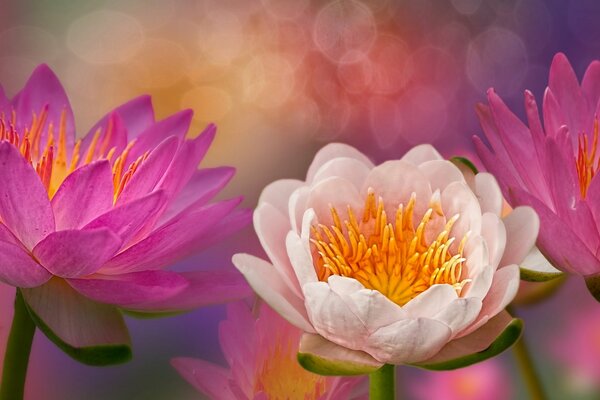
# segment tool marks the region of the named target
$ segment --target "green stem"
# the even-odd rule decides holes
[[[16,400],[23,399],[25,383],[30,352],[33,339],[36,327],[30,317],[24,301],[19,289],[17,289],[14,306],[14,315],[7,345],[3,366],[2,381],[0,387],[0,400]]]
[[[369,395],[370,400],[395,400],[395,369],[394,365],[387,364],[369,375],[370,384]]]
[[[514,345],[512,349],[518,364],[521,374],[525,381],[529,394],[529,398],[533,400],[541,400],[547,398],[544,392],[541,380],[536,371],[536,369],[525,341],[523,335]]]

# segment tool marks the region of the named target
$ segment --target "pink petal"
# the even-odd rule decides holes
[[[113,195],[114,191],[111,168],[108,161],[102,160],[85,165],[72,172],[63,182],[52,199],[51,203],[56,221],[56,230],[75,229],[80,228],[95,218],[111,209],[113,205]]]
[[[508,187],[519,187],[523,186],[522,182],[514,170],[513,164],[505,164],[496,154],[489,150],[479,137],[473,136],[473,141],[478,155],[482,162],[486,167],[487,170],[492,173],[495,177],[503,193],[507,194]],[[497,152],[499,150],[493,149]]]
[[[22,243],[18,240],[12,232],[1,222],[0,223],[0,242],[6,242],[23,247]]]
[[[544,126],[547,137],[555,137],[560,128],[564,125],[565,118],[561,108],[552,90],[548,86],[544,93],[542,108],[543,108],[543,114]]]
[[[180,147],[171,164],[159,183],[157,187],[166,191],[171,196],[176,196],[189,181],[197,171],[198,165],[204,157],[214,139],[216,132],[216,127],[210,124],[199,136],[194,139],[184,141]]]
[[[400,159],[409,162],[416,166],[417,166],[428,161],[437,160],[444,160],[444,157],[432,146],[428,144],[424,144],[413,147]]]
[[[63,110],[66,114],[66,131],[67,149],[72,149],[75,137],[75,124],[72,109],[65,91],[57,77],[51,69],[46,65],[42,64],[35,69],[22,90],[18,94],[13,101],[13,105],[17,115],[17,122],[15,127],[18,132],[25,132],[25,129],[29,127],[32,120],[33,114],[40,115],[43,109],[47,107],[47,116],[41,137],[41,143],[45,143],[48,133],[48,127],[51,122],[55,127],[59,126]]]
[[[235,254],[232,260],[237,269],[242,273],[255,292],[270,306],[289,322],[295,326],[307,332],[314,332],[306,314],[306,309],[301,299],[296,297],[272,266],[265,261],[253,256],[246,254]]]
[[[193,112],[190,110],[183,110],[164,119],[155,123],[147,128],[137,137],[134,145],[131,149],[129,155],[129,159],[134,160],[147,151],[153,149],[161,143],[165,139],[170,136],[175,136],[183,140],[189,128]]]
[[[55,229],[54,217],[47,192],[33,168],[25,160],[14,146],[5,141],[0,143],[0,186],[0,218],[3,222],[23,243],[27,248],[31,249],[39,241]]]
[[[592,110],[594,110],[600,99],[600,60],[595,60],[590,63],[584,75],[581,86],[582,92],[584,96],[588,102],[588,107]]]
[[[347,157],[356,159],[362,162],[370,169],[375,165],[363,154],[352,146],[340,143],[332,143],[321,148],[315,156],[308,170],[306,182],[311,183],[313,182],[316,172],[320,169],[322,165],[335,158]]]
[[[230,372],[224,368],[202,360],[182,357],[183,358],[175,358],[171,360],[171,364],[181,375],[187,381],[199,391],[210,398],[214,399],[221,398],[234,399],[236,398],[230,390],[229,386]]]
[[[458,358],[476,353],[487,349],[513,319],[506,311],[503,311],[488,322],[478,330],[468,335],[452,341],[447,344],[436,354],[427,360],[422,362],[424,364],[434,364]]]
[[[121,313],[113,307],[94,302],[80,295],[61,279],[55,278],[38,288],[21,290],[24,298],[30,308],[58,338],[72,347],[81,348],[120,344],[130,344],[129,335]]]
[[[161,209],[166,201],[165,194],[161,191],[157,191],[128,203],[112,209],[96,218],[86,225],[84,229],[91,229],[105,227],[116,233],[122,240],[124,245],[128,243],[147,223],[155,214],[157,210]]]
[[[81,148],[86,155],[89,147],[94,139],[95,135],[99,133],[95,150],[92,154],[95,157],[102,158],[113,148],[115,149],[114,156],[115,158],[120,155],[127,145],[128,141],[127,134],[127,129],[119,114],[112,112],[101,125],[97,124],[81,141]]]
[[[34,260],[33,257],[19,246],[8,242],[0,241],[0,280],[12,286],[26,288],[39,286],[47,281],[51,278],[51,274]]]
[[[158,301],[153,300],[143,303],[139,303],[135,305],[135,311],[166,312],[171,312],[189,310],[210,305],[226,303],[246,298],[252,295],[253,293],[246,281],[240,273],[232,268],[216,270],[185,272],[179,274],[188,281],[189,285],[183,290],[177,294],[164,300]]]
[[[161,217],[159,224],[166,222],[190,206],[201,204],[205,204],[209,201],[222,189],[223,189],[235,174],[235,169],[231,167],[217,167],[215,168],[206,168],[195,171],[191,179],[178,194]]]
[[[134,309],[140,304],[144,304],[153,301],[162,301],[177,295],[189,286],[189,282],[178,273],[167,271],[143,271],[118,275],[102,275],[96,274],[84,279],[68,279],[67,282],[80,293],[89,298],[98,302],[122,306],[128,308]]]
[[[600,262],[581,240],[568,224],[549,209],[536,198],[526,193],[519,189],[511,189],[511,196],[516,204],[521,204],[528,205],[534,208],[540,220],[540,231],[537,242],[538,246],[546,258],[556,267],[564,271],[584,275],[591,275],[600,272]]]
[[[573,134],[579,134],[587,130],[587,122],[584,118],[589,114],[586,102],[582,95],[578,80],[566,56],[562,53],[559,53],[554,56],[550,69],[549,80],[549,87],[555,95],[560,104],[561,109],[564,111],[565,123]]]
[[[147,270],[160,269],[188,256],[217,237],[222,238],[222,231],[228,234],[231,230],[224,229],[218,224],[225,221],[227,215],[242,201],[238,198],[204,206],[186,213],[182,213],[168,223],[161,226],[144,238],[122,252],[106,264],[101,272],[109,274]],[[236,229],[240,227],[240,223],[233,223],[232,227]],[[241,221],[245,224],[248,216],[244,215]]]
[[[154,112],[150,96],[144,95],[133,99],[117,107],[108,113],[103,117],[92,127],[88,133],[88,135],[92,135],[96,132],[98,128],[104,128],[111,115],[116,114],[119,116],[126,129],[129,139],[135,138],[143,131],[154,124]]]
[[[122,243],[120,237],[115,234],[107,228],[75,230],[68,230],[53,232],[36,245],[33,250],[33,254],[40,264],[53,274],[61,277],[70,278],[88,275],[95,272],[118,251]]]
[[[169,136],[150,152],[148,157],[138,168],[117,199],[116,205],[119,206],[144,196],[153,191],[167,170],[174,156],[179,145],[179,139],[174,136]]]

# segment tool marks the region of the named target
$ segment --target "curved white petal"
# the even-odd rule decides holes
[[[259,198],[258,203],[259,205],[263,203],[268,203],[280,210],[284,214],[288,212],[288,206],[290,195],[297,189],[305,183],[301,181],[293,179],[281,179],[283,180],[278,180],[271,183],[264,188]]]
[[[520,264],[534,247],[539,229],[539,218],[533,209],[527,206],[516,207],[509,215],[507,215],[503,220],[506,229],[507,239],[506,247],[501,261],[499,265]]]
[[[302,239],[294,232],[288,232],[286,239],[286,246],[290,261],[296,277],[299,283],[301,288],[307,283],[318,281],[311,254],[309,253],[304,244]]]
[[[503,206],[503,197],[499,186],[494,176],[486,172],[481,172],[474,176],[474,186],[473,190],[479,200],[481,207],[483,213],[489,212],[499,216],[501,215]]]
[[[482,217],[482,223],[481,234],[486,241],[489,253],[489,264],[496,268],[500,264],[506,245],[506,230],[503,222],[495,213],[485,212]]]
[[[437,314],[441,306],[449,303],[458,298],[456,291],[451,285],[445,284],[437,284],[432,286],[411,300],[403,306],[403,310],[407,312],[412,318],[425,317],[432,317]]]
[[[426,176],[430,183],[432,191],[438,190],[443,191],[451,182],[466,182],[462,173],[452,162],[445,160],[432,160],[421,163],[418,167],[421,172]]]
[[[325,146],[317,152],[308,170],[306,182],[312,183],[315,175],[322,165],[333,159],[343,157],[356,159],[364,163],[369,168],[373,168],[373,163],[363,154],[352,146],[340,143],[333,143]]]
[[[472,298],[459,298],[454,300],[435,315],[434,319],[439,320],[449,326],[452,331],[452,336],[454,337],[466,327],[475,321],[479,314],[482,308],[482,301],[478,298],[470,297]]]
[[[401,159],[401,160],[409,162],[415,165],[418,165],[428,161],[435,160],[442,160],[443,158],[440,154],[432,145],[428,144],[422,144],[414,147],[405,154]]]
[[[321,181],[331,177],[338,177],[346,179],[354,183],[358,190],[360,190],[371,169],[362,161],[355,158],[343,157],[339,158],[335,158],[322,165],[316,173],[310,185],[314,185]]]
[[[247,254],[235,254],[232,259],[233,263],[236,267],[244,276],[254,291],[268,304],[284,318],[297,327],[307,332],[314,332],[301,299],[300,299],[292,292],[272,265],[261,259]]]
[[[451,237],[456,237],[457,241],[454,245],[455,247],[467,232],[477,235],[481,233],[481,209],[478,200],[466,183],[462,182],[453,182],[444,189],[441,195],[441,202],[444,213],[448,219],[458,214],[459,218],[454,224],[450,234]]]
[[[289,203],[288,212],[290,220],[292,230],[299,233],[302,227],[302,223],[304,214],[307,208],[306,207],[308,199],[310,192],[310,188],[307,186],[301,186],[292,193],[289,199]]]
[[[363,202],[357,189],[351,182],[345,179],[336,177],[332,177],[320,182],[316,186],[312,187],[308,197],[306,208],[312,208],[315,212],[318,218],[319,223],[329,226],[333,225],[333,219],[331,215],[331,207],[334,207],[342,220],[348,219],[347,207],[350,206],[356,214],[362,209]]]

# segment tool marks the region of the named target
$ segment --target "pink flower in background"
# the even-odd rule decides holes
[[[600,110],[600,62],[594,61],[589,66],[580,85],[572,68],[564,54],[559,53],[554,58],[550,69],[549,84],[544,94],[541,120],[537,104],[531,92],[525,91],[525,108],[528,126],[512,113],[492,89],[488,91],[489,106],[479,105],[477,109],[481,125],[490,144],[490,149],[478,138],[474,138],[478,153],[487,169],[496,176],[507,199],[513,206],[528,205],[535,209],[540,218],[540,233],[537,243],[543,254],[560,270],[589,277],[600,273],[600,237],[597,222],[600,217],[600,180],[597,173],[600,166],[600,152],[598,148],[598,114]]]
[[[278,400],[291,399],[306,400],[345,399],[356,398],[360,378],[323,377],[304,370],[297,362],[296,355],[302,331],[287,322],[267,306],[262,304],[253,312],[244,301],[228,305],[227,319],[219,324],[219,340],[230,370],[202,360],[189,358],[174,358],[172,364],[184,378],[201,392],[213,399],[267,399]]]
[[[510,378],[500,362],[492,359],[482,363],[458,370],[443,372],[422,372],[419,377],[409,382],[408,389],[414,400],[428,400],[432,399],[439,400],[503,400],[513,398],[513,387],[510,383]]]
[[[0,280],[20,288],[38,326],[76,358],[87,348],[92,352],[98,347],[127,343],[129,339],[119,308],[141,312],[171,312],[245,296],[249,290],[235,269],[177,273],[163,269],[236,231],[248,222],[250,212],[236,208],[241,198],[211,203],[212,197],[224,187],[235,171],[228,167],[196,169],[215,136],[215,126],[210,126],[195,139],[185,140],[192,114],[188,109],[156,122],[149,96],[139,97],[115,109],[98,122],[83,139],[76,141],[73,112],[65,93],[57,78],[46,65],[36,69],[23,89],[10,101],[0,92]]]
[[[377,368],[383,364],[437,363],[486,349],[511,320],[504,308],[515,297],[519,282],[519,264],[532,249],[538,231],[538,218],[530,207],[515,208],[507,217],[501,217],[503,199],[495,179],[488,173],[477,174],[468,184],[460,170],[429,145],[416,146],[401,159],[374,166],[366,156],[348,145],[334,144],[325,147],[318,153],[308,171],[306,181],[294,180],[276,181],[264,189],[254,216],[254,227],[271,263],[247,254],[234,255],[234,263],[258,294],[285,318],[306,332],[301,345],[301,352],[315,354],[326,359]]]

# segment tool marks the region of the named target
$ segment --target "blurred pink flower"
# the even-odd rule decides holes
[[[501,363],[494,359],[472,366],[452,371],[442,372],[422,372],[419,377],[410,381],[408,387],[411,397],[417,400],[427,400],[431,399],[442,400],[501,400],[513,398],[513,386],[510,381],[510,377],[506,372]]]
[[[600,164],[600,152],[598,148],[598,113],[600,109],[600,61],[592,62],[585,73],[581,85],[565,55],[560,53],[554,57],[550,70],[549,83],[543,98],[543,124],[532,92],[525,91],[525,109],[529,127],[510,111],[493,89],[488,90],[489,106],[479,105],[477,109],[481,125],[490,144],[489,149],[478,137],[474,137],[476,148],[486,168],[496,176],[506,198],[513,206],[526,205],[533,207],[539,216],[541,227],[537,244],[543,254],[560,270],[585,276],[592,276],[600,273],[600,259],[598,255],[600,240],[597,221],[600,216],[600,179],[596,177]]]
[[[174,358],[172,364],[184,378],[201,392],[213,399],[271,399],[275,400],[292,399],[304,400],[349,399],[361,394],[356,386],[361,382],[361,378],[326,377],[314,374],[303,369],[297,361],[296,356],[302,331],[293,326],[264,304],[260,305],[255,316],[249,306],[243,302],[229,304],[227,311],[227,319],[219,324],[219,340],[230,370],[202,360],[189,358]]]
[[[119,308],[141,312],[171,312],[248,295],[243,278],[234,269],[177,273],[163,269],[236,231],[249,221],[249,211],[237,209],[240,198],[213,203],[208,202],[232,177],[234,169],[226,167],[197,170],[215,135],[215,127],[211,125],[196,139],[185,140],[192,114],[188,109],[156,122],[150,97],[142,96],[116,108],[98,122],[83,139],[76,141],[73,113],[65,92],[54,73],[44,64],[35,70],[23,89],[10,101],[0,92],[0,280],[21,289],[30,308],[40,320],[38,325],[64,344],[76,349],[127,342],[129,338]]]
[[[520,207],[501,218],[503,197],[493,176],[487,173],[479,173],[467,182],[459,169],[429,145],[416,146],[402,158],[376,166],[364,155],[348,145],[330,144],[319,151],[308,171],[307,180],[278,180],[264,189],[254,216],[254,227],[272,264],[248,254],[235,254],[234,263],[257,293],[285,318],[306,332],[300,352],[317,353],[321,357],[376,368],[384,364],[435,363],[486,349],[511,320],[504,308],[515,297],[519,282],[519,264],[532,249],[538,231],[538,218],[530,207]]]

